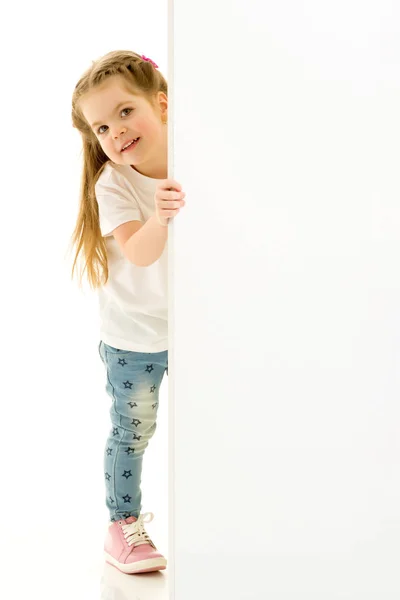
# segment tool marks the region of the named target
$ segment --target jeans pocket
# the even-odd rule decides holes
[[[110,354],[127,355],[132,354],[132,351],[128,350],[123,350],[109,345],[103,342],[102,342],[105,354]]]
[[[102,364],[105,364],[104,359],[101,352],[101,348],[103,343],[102,340],[101,340],[98,346],[98,353],[102,362],[104,363]]]

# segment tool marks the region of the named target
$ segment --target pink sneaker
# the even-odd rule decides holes
[[[156,547],[149,537],[144,528],[144,523],[152,521],[154,517],[153,513],[146,513],[140,515],[138,519],[133,516],[126,519],[110,523],[107,534],[104,547],[105,558],[107,562],[114,566],[124,573],[131,574],[162,570],[166,568],[167,561],[163,555],[157,551]],[[146,516],[150,516],[149,520],[145,521]]]

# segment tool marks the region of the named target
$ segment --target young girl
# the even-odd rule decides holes
[[[104,459],[106,503],[111,516],[104,547],[106,560],[127,574],[165,569],[167,562],[145,531],[144,523],[153,520],[153,513],[141,514],[141,474],[144,451],[155,431],[160,386],[168,366],[167,236],[169,219],[175,217],[185,203],[181,185],[173,179],[167,179],[167,83],[154,61],[130,51],[113,51],[94,62],[77,83],[72,98],[72,124],[81,134],[83,145],[83,166],[79,212],[72,240],[76,250],[72,271],[73,277],[79,255],[83,255],[84,265],[80,278],[86,269],[90,285],[98,291],[101,327],[99,353],[106,370],[106,390],[111,398],[111,429],[106,443]]]

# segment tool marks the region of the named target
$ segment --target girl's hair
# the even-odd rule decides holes
[[[95,184],[109,159],[102,149],[94,133],[85,119],[79,104],[81,98],[111,77],[117,75],[121,76],[125,79],[127,92],[146,98],[155,108],[157,94],[161,91],[167,95],[167,82],[160,72],[148,61],[143,60],[140,55],[132,51],[112,51],[97,60],[92,62],[92,66],[86,70],[75,86],[72,99],[72,124],[81,134],[83,146],[83,167],[81,179],[79,210],[76,224],[71,240],[76,249],[75,257],[72,268],[72,279],[81,252],[84,259],[84,265],[81,270],[79,279],[81,284],[84,271],[86,270],[89,283],[92,288],[98,288],[107,283],[109,274],[105,242],[100,230],[98,205],[95,194]]]

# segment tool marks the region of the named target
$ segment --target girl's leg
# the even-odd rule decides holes
[[[156,353],[142,353],[120,350],[100,342],[99,353],[107,372],[106,390],[112,400],[110,412],[112,426],[106,444],[104,459],[106,494],[106,504],[110,514],[110,521],[125,519],[130,516],[139,517],[141,510],[141,476],[144,451],[155,431],[160,387],[164,374],[168,367],[168,351]]]

